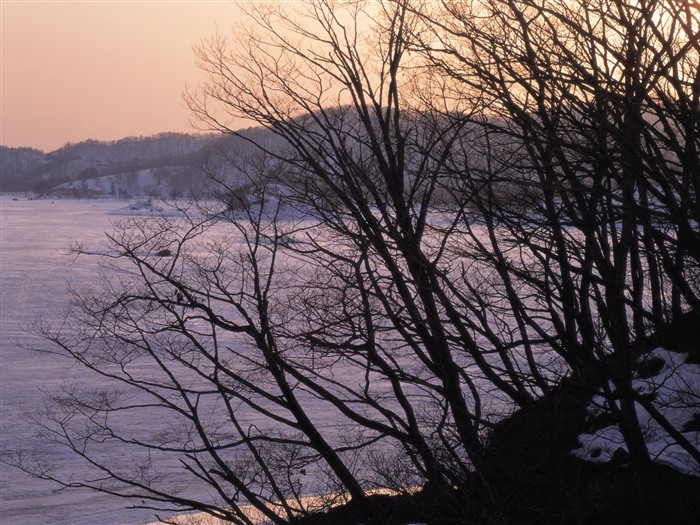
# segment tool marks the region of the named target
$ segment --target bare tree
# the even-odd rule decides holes
[[[574,371],[594,372],[614,384],[610,397],[622,396],[618,417],[631,453],[639,463],[648,461],[632,398],[631,380],[636,358],[632,343],[698,304],[696,232],[698,134],[698,15],[696,9],[682,3],[651,0],[629,4],[614,2],[524,2],[454,2],[415,6],[427,22],[419,46],[450,82],[450,101],[466,96],[479,105],[480,127],[490,142],[508,145],[508,154],[485,152],[491,163],[476,176],[455,165],[467,177],[479,211],[488,222],[510,232],[507,244],[496,238],[484,250],[495,255],[504,281],[513,279],[530,289],[557,335],[553,346]],[[539,318],[530,316],[531,304],[511,303],[524,324],[539,324]],[[501,256],[509,244],[526,253],[520,260]],[[526,202],[508,202],[499,191],[503,186]]]
[[[427,493],[453,517],[474,511],[463,494],[477,486],[493,502],[496,498],[481,470],[493,424],[519,408],[531,407],[568,375],[605,390],[634,461],[649,463],[631,384],[635,364],[634,341],[698,303],[698,126],[697,14],[673,2],[643,2],[627,7],[615,2],[379,2],[311,0],[291,12],[279,4],[251,5],[249,25],[239,28],[235,45],[219,35],[202,44],[197,56],[209,80],[187,98],[193,113],[210,129],[236,134],[228,125],[230,117],[247,116],[268,129],[275,138],[264,142],[243,134],[261,153],[233,160],[236,182],[212,164],[206,167],[215,186],[210,199],[183,210],[181,219],[129,220],[111,236],[102,291],[77,291],[73,313],[63,326],[40,328],[59,352],[110,381],[101,392],[62,391],[38,422],[100,474],[91,481],[67,479],[40,464],[20,461],[20,466],[43,478],[144,500],[144,505],[166,510],[200,510],[235,523],[302,519],[342,501],[349,508],[372,508],[376,489]],[[179,465],[183,475],[210,492],[174,492],[162,483],[163,465]],[[130,413],[147,413],[169,425],[154,432],[122,425]],[[102,447],[115,442],[135,450],[132,464],[112,463]]]

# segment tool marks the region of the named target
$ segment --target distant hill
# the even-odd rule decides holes
[[[231,164],[223,160],[239,157],[253,150],[244,139],[216,134],[201,135],[174,133],[165,133],[149,137],[132,137],[110,142],[90,140],[74,144],[69,143],[54,151],[46,153],[32,148],[12,148],[0,145],[0,192],[34,192],[40,195],[86,197],[109,196],[126,198],[148,196],[169,198],[196,195],[203,188],[202,180],[205,176],[203,166]],[[242,132],[251,136],[262,137],[272,134],[262,129],[250,129]]]

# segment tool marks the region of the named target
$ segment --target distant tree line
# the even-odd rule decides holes
[[[54,187],[66,182],[91,179],[102,176],[119,175],[142,170],[170,167],[190,170],[190,177],[196,177],[202,172],[199,168],[201,160],[208,150],[215,151],[221,146],[222,137],[210,135],[202,136],[170,133],[147,137],[135,137],[109,142],[90,140],[75,144],[68,144],[57,150],[47,153],[28,148],[16,148],[0,147],[0,159],[2,191],[34,191],[38,193],[47,193]]]

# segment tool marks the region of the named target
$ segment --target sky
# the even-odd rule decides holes
[[[196,66],[193,47],[217,31],[227,34],[237,18],[239,0],[0,0],[0,103],[0,144],[14,147],[27,146],[51,152],[68,142],[79,142],[86,139],[113,140],[129,136],[148,135],[171,131],[193,132],[192,119],[183,101],[182,92],[188,85],[195,88],[204,78]]]

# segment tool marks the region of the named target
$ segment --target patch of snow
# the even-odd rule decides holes
[[[175,208],[165,206],[155,203],[150,199],[134,201],[125,207],[109,211],[107,215],[118,216],[151,216],[174,217],[179,217],[183,215],[181,211]]]
[[[653,396],[652,405],[680,432],[700,411],[700,365],[686,363],[687,354],[672,352],[661,347],[640,358],[640,362],[655,359],[663,360],[663,366],[657,374],[647,378],[641,377],[637,374],[632,386],[640,394]],[[636,404],[637,415],[645,435],[646,443],[652,460],[659,464],[663,464],[686,474],[700,476],[700,465],[659,426],[641,405]],[[573,451],[575,456],[588,461],[597,462],[606,462],[611,460],[617,450],[627,450],[621,433],[617,425],[613,424],[600,429],[593,433],[584,433],[579,436],[580,448]],[[589,413],[594,416],[609,411],[603,395],[595,395],[589,406]],[[700,449],[700,431],[695,431],[683,432],[684,437],[696,448]]]

